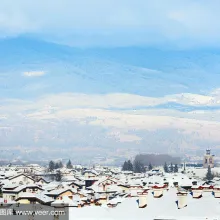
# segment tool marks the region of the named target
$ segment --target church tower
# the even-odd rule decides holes
[[[210,149],[206,149],[206,154],[204,156],[203,164],[203,168],[208,168],[209,165],[211,169],[212,168],[214,167],[214,155],[211,155],[211,150]]]

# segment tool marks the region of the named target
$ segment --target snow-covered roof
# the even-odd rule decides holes
[[[67,191],[72,191],[70,192],[76,193],[77,191],[75,189],[71,188],[72,189],[68,188],[63,188],[61,189],[53,190],[49,192],[46,192],[45,194],[50,196],[55,195],[59,195]]]
[[[37,185],[35,184],[30,185],[32,184],[28,185],[22,185],[16,186],[15,184],[16,187],[11,189],[7,189],[12,187],[11,186],[13,186],[12,184],[10,187],[8,186],[4,186],[3,188],[3,192],[7,192],[10,191],[11,192],[12,191],[16,193],[17,193],[27,188],[37,188],[41,190],[44,190],[42,189]]]
[[[24,198],[30,198],[28,199],[33,198],[35,198],[45,203],[49,203],[53,201],[54,201],[54,200],[42,193],[36,194],[25,192],[26,193],[22,193],[17,200]]]
[[[149,220],[160,219],[191,220],[203,220],[208,219],[212,220],[216,218],[217,220],[220,215],[220,209],[218,209],[219,205],[219,200],[214,198],[210,193],[204,194],[201,199],[193,199],[190,193],[187,197],[187,207],[181,208],[183,209],[178,209],[176,203],[177,199],[176,190],[177,189],[173,188],[163,194],[165,195],[158,199],[154,198],[152,194],[148,194],[147,207],[142,209],[138,208],[137,198],[127,198],[123,200],[123,202],[114,208],[107,208],[107,206],[97,207],[91,206],[80,209],[76,209],[73,211],[70,210],[70,219],[76,219],[80,220],[87,219],[106,219],[111,220],[136,219],[143,220],[147,219]]]

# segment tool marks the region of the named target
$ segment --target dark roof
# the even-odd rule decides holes
[[[40,182],[38,181],[42,180],[47,183],[50,183],[50,181],[45,179],[45,178],[42,177],[35,182]]]
[[[34,179],[24,174],[21,174],[14,176],[8,179],[10,180],[14,179],[20,176],[25,176],[25,177],[30,179],[34,181],[36,181]]]
[[[24,185],[23,186],[19,186],[11,190],[7,190],[7,188],[4,189],[3,187],[3,191],[2,189],[3,193],[9,193],[13,192],[14,193],[18,193],[26,189],[35,188],[36,188],[43,191],[43,189],[38,186],[34,186],[30,185],[31,186],[27,185],[28,186]]]

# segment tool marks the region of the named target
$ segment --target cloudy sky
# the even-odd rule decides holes
[[[176,154],[201,154],[207,146],[217,151],[220,145],[219,131],[220,127],[220,44],[219,1],[187,0],[183,1],[173,0],[161,1],[133,0],[62,0],[52,1],[2,0],[0,5],[0,149],[2,154],[13,159],[21,157],[51,158],[56,157],[83,157],[104,155],[110,157],[114,155],[130,156],[133,152],[165,152]]]
[[[20,0],[15,1],[11,0],[2,0],[0,11],[0,30],[2,36],[12,36],[20,34],[29,34],[42,37],[46,39],[52,40],[73,45],[91,46],[98,45],[106,46],[111,45],[117,46],[126,45],[166,45],[183,47],[202,46],[219,46],[220,31],[219,16],[218,10],[220,3],[218,0],[209,1],[201,0],[187,0],[183,1],[177,0],[169,0],[165,1],[159,0],[152,1],[146,0],[122,0],[118,1],[114,0],[58,0],[54,1],[50,0],[43,1],[43,0],[36,1]]]

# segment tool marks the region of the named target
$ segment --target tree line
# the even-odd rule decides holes
[[[61,172],[60,169],[64,167],[63,163],[61,161],[57,162],[55,162],[51,160],[49,163],[48,167],[48,171],[50,171],[51,172],[56,170],[56,173],[51,176],[51,180],[55,181],[53,180],[55,180],[59,182],[61,181],[63,177]],[[71,161],[69,160],[66,165],[66,168],[71,169],[73,168]]]
[[[149,163],[154,164],[154,166],[162,166],[166,163],[165,162],[170,164],[171,163],[176,164],[180,164],[181,162],[181,158],[179,157],[175,157],[165,154],[138,154],[137,156],[136,154],[135,160],[137,160],[144,164],[146,166],[148,166]]]
[[[48,168],[50,172],[55,170],[58,169],[63,168],[64,167],[62,162],[61,161],[57,162],[55,162],[51,160],[49,163]],[[71,169],[73,168],[71,161],[69,160],[66,165],[66,168]]]
[[[131,171],[137,173],[142,173],[146,172],[147,169],[146,168],[143,164],[143,163],[136,159],[135,159],[132,164],[131,160],[125,161],[122,167],[122,171]],[[178,164],[173,165],[172,162],[168,167],[168,165],[165,161],[163,168],[165,173],[178,173]],[[215,177],[220,177],[220,174],[218,173],[213,173],[210,166],[209,165],[207,171],[205,179],[203,180],[207,180],[209,181],[213,179]],[[152,164],[150,163],[149,162],[148,169],[148,170],[152,170],[153,168]],[[185,164],[184,166],[184,171],[185,169]]]
[[[165,161],[164,167],[162,168],[164,168],[164,172],[167,173],[177,173],[178,171],[178,165],[177,164],[173,165],[172,162],[169,167]]]
[[[131,160],[127,160],[129,161],[125,161],[122,167],[122,171],[132,171],[136,173],[142,173],[146,172],[146,168],[143,163],[138,160],[134,160],[132,164]],[[148,170],[154,169],[153,168],[153,167],[151,163],[148,166]]]

